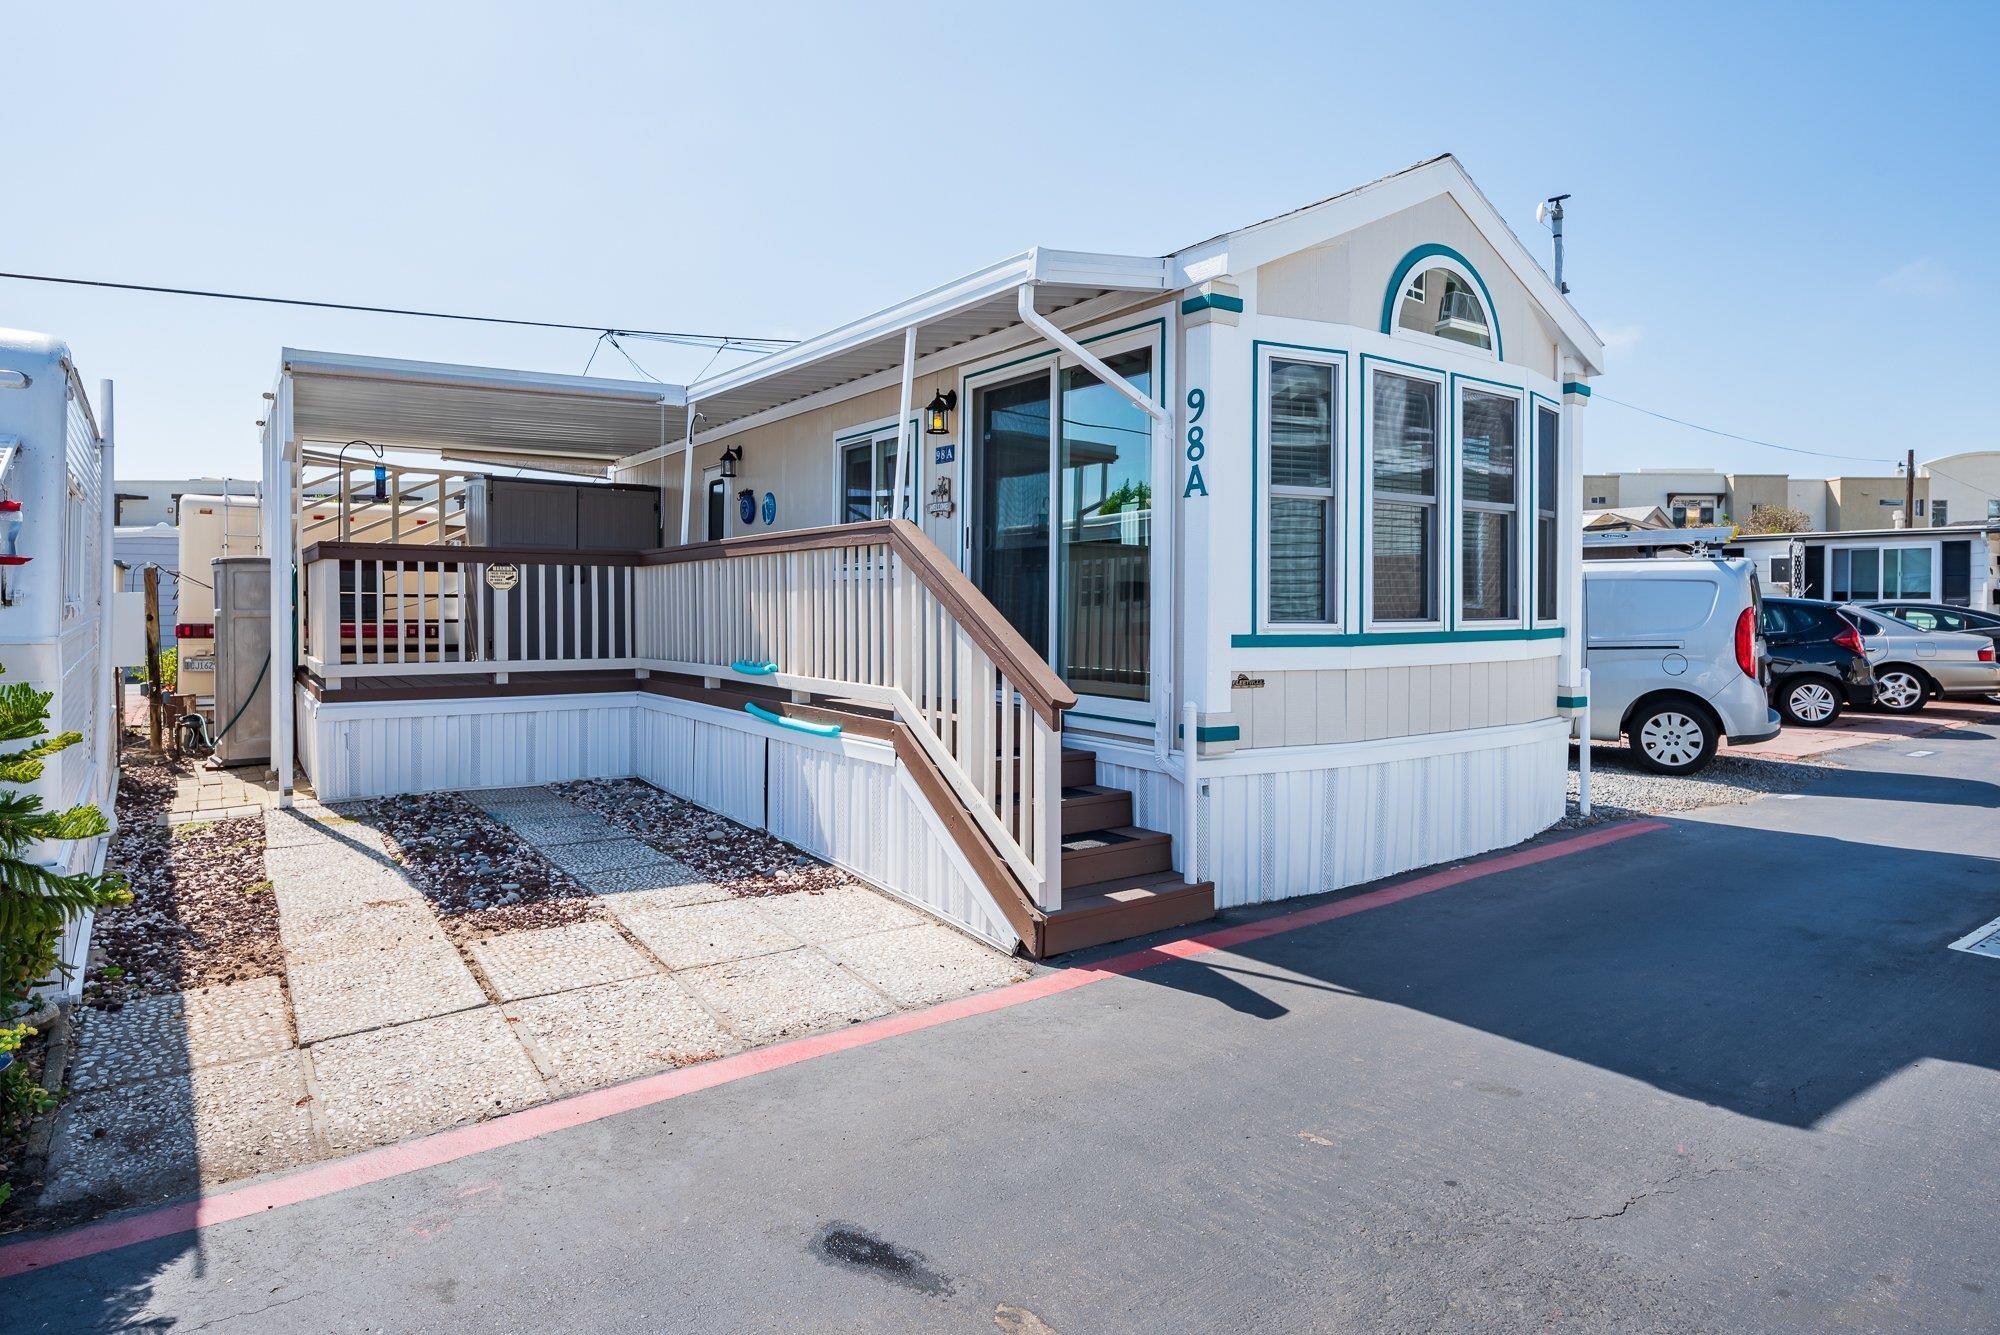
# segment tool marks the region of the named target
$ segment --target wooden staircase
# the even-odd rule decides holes
[[[1062,908],[1046,917],[1039,954],[1051,956],[1204,920],[1214,915],[1213,883],[1187,884],[1173,868],[1172,836],[1134,826],[1131,792],[1097,785],[1094,753],[1065,746],[1062,752]]]

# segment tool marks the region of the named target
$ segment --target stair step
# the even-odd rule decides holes
[[[1153,873],[1171,870],[1172,840],[1169,834],[1129,826],[1123,826],[1064,836],[1062,852],[1062,883],[1065,887],[1089,885],[1116,880],[1138,879]]]
[[[1065,787],[1088,785],[1094,784],[1096,780],[1096,765],[1094,752],[1064,747],[1061,753],[1061,780]]]
[[[1061,832],[1065,838],[1073,835],[1130,826],[1132,822],[1132,796],[1129,790],[1111,788],[1094,784],[1064,787],[1061,806]]]
[[[1049,915],[1044,934],[1044,956],[1063,953],[1201,921],[1215,915],[1213,883],[1187,884],[1171,872],[1081,886],[1064,892],[1063,908]]]

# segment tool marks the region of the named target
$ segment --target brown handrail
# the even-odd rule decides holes
[[[797,551],[831,549],[882,543],[894,549],[924,584],[946,606],[976,644],[1000,666],[1037,715],[1052,728],[1060,728],[1060,713],[1075,706],[1077,699],[1052,668],[990,602],[918,527],[906,520],[885,519],[731,538],[645,552],[644,565],[664,565]]]
[[[880,543],[891,546],[983,651],[998,664],[1035,713],[1052,728],[1060,728],[1060,713],[1075,706],[1076,697],[1047,662],[925,534],[909,521],[886,519],[746,536],[645,551],[570,551],[515,548],[331,542],[316,543],[301,552],[302,562],[345,559],[405,563],[452,563],[501,562],[655,566],[810,550],[826,550]]]
[[[316,543],[302,550],[301,559],[306,564],[321,560],[360,560],[402,563],[424,562],[445,564],[488,563],[569,564],[631,566],[643,564],[644,553],[632,550],[572,550],[423,544],[363,543],[333,541]]]

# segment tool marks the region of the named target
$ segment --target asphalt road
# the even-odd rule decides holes
[[[132,1323],[173,1330],[934,1330],[1993,1329],[2000,1323],[2000,962],[1945,948],[2000,912],[2000,726],[1858,749],[1801,794],[1674,819],[1668,829],[1257,942],[800,1064],[528,1142],[240,1221],[67,1264],[0,1284],[0,1327],[73,1331]]]

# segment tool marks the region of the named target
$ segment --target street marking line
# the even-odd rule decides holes
[[[1964,937],[1950,944],[1950,949],[1992,958],[2000,958],[2000,919],[1996,919],[1983,925]]]
[[[0,1247],[0,1279],[294,1205],[495,1150],[813,1059],[1008,1008],[1177,961],[1184,961],[1405,901],[1415,897],[1668,828],[1665,821],[1646,819],[1605,826],[1580,835],[1415,877],[1409,881],[1284,914],[1179,938],[1086,965],[1043,974],[1013,985],[820,1035],[815,1035],[561,1099],[500,1117],[307,1167],[296,1173]]]

